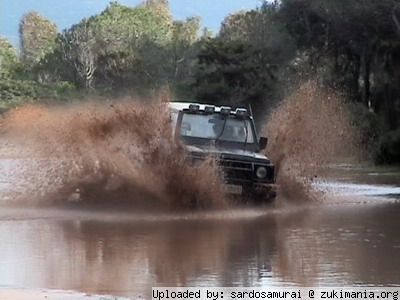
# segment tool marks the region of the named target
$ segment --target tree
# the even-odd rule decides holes
[[[96,70],[98,56],[96,46],[96,39],[94,30],[91,27],[89,21],[84,19],[76,26],[71,28],[71,30],[64,35],[65,39],[65,48],[64,53],[73,64],[80,80],[84,83],[85,87],[89,90],[93,88],[93,84],[94,74]]]
[[[144,0],[144,5],[147,9],[151,10],[154,14],[162,20],[165,26],[170,27],[173,25],[173,19],[168,0]]]
[[[212,101],[220,104],[229,103],[235,106],[246,106],[250,103],[257,108],[268,108],[277,99],[283,77],[282,75],[286,65],[296,54],[295,42],[282,23],[278,19],[278,3],[269,3],[260,8],[245,12],[244,11],[229,15],[222,23],[219,35],[216,39],[211,39],[199,53],[196,69],[194,86],[197,92],[197,97],[205,101]]]
[[[226,40],[248,40],[250,31],[253,29],[255,24],[252,24],[250,15],[253,15],[253,12],[240,11],[229,15],[222,21],[219,36]]]
[[[277,2],[266,2],[261,8],[249,11],[244,11],[229,15],[222,23],[219,35],[224,41],[241,41],[252,45],[256,49],[267,56],[273,53],[275,64],[284,64],[295,56],[296,44],[284,25],[278,18],[279,7]]]
[[[184,79],[190,76],[191,63],[195,58],[197,52],[195,48],[195,44],[199,39],[199,33],[200,25],[201,21],[199,17],[193,17],[191,18],[187,18],[186,21],[175,21],[174,23],[171,44],[172,56],[171,54],[172,60],[173,74],[171,74],[171,79],[180,80]]]
[[[34,64],[39,62],[46,54],[51,52],[54,48],[57,35],[57,29],[56,25],[43,17],[36,12],[30,12],[23,16],[19,25],[19,29],[22,61],[31,66]]]
[[[56,37],[56,45],[51,53],[46,54],[34,67],[33,70],[37,75],[37,81],[48,83],[67,82],[71,83],[75,86],[82,87],[90,90],[94,89],[95,73],[98,67],[99,47],[98,49],[97,35],[93,26],[93,18],[85,19],[69,28],[65,30]]]
[[[13,75],[15,68],[16,64],[18,63],[18,59],[16,50],[8,40],[0,37],[0,79],[10,77]]]
[[[398,20],[396,9],[399,1],[393,0],[376,1],[370,0],[339,1],[319,0],[283,0],[280,10],[280,15],[287,28],[296,39],[301,50],[307,52],[311,66],[322,66],[323,76],[334,84],[346,89],[353,98],[360,101],[371,110],[383,108],[387,115],[385,119],[389,121],[391,128],[397,127],[393,114],[394,108],[395,91],[400,83],[400,76],[395,74],[400,62],[397,54],[400,49]]]
[[[132,8],[115,3],[111,3],[109,7],[98,16],[94,17],[92,21],[92,26],[96,33],[97,40],[96,44],[99,52],[99,56],[98,81],[110,83],[117,87],[126,86],[144,85],[157,83],[160,76],[165,77],[164,67],[168,60],[165,56],[166,53],[165,48],[169,45],[171,36],[171,28],[165,24],[165,20],[157,14],[151,9],[146,6],[141,6]]]
[[[194,87],[196,91],[196,98],[209,103],[222,104],[230,104],[234,106],[244,106],[250,103],[259,107],[263,105],[264,99],[273,94],[276,78],[274,75],[274,66],[268,65],[268,61],[264,61],[265,57],[260,55],[259,51],[249,44],[238,41],[234,41],[228,42],[218,38],[209,40],[201,50],[198,56],[198,61],[195,72],[195,80]]]

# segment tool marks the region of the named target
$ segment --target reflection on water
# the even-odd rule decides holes
[[[377,167],[365,166],[343,165],[333,165],[325,170],[325,175],[330,179],[334,179],[340,182],[350,182],[354,184],[372,185],[399,186],[400,182],[400,171],[398,167]]]
[[[2,286],[15,287],[69,289],[84,292],[128,296],[149,294],[152,286],[219,286],[300,285],[304,286],[321,285],[400,285],[400,240],[399,225],[400,205],[395,203],[381,205],[369,205],[314,207],[284,211],[266,212],[260,216],[243,218],[222,218],[210,219],[194,218],[156,222],[114,221],[63,219],[3,220],[0,224],[0,282]]]
[[[358,203],[361,201],[369,203],[376,200],[380,203],[387,200],[400,200],[400,172],[398,168],[392,167],[357,167],[350,165],[334,165],[325,169],[324,174],[325,179],[321,178],[314,181],[314,187],[325,192],[331,198],[342,199],[342,203],[347,204],[350,202]]]
[[[399,193],[400,175],[395,171],[380,171],[381,176],[368,169],[344,169],[340,172],[334,171],[329,182],[317,182],[316,186],[334,195],[322,204],[315,204],[305,207],[291,207],[275,209],[250,208],[188,214],[152,214],[83,211],[62,209],[20,209],[0,208],[0,297],[2,288],[18,288],[74,290],[84,293],[123,296],[150,296],[151,286],[280,286],[400,285],[400,201],[389,198]]]

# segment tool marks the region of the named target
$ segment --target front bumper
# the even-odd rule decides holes
[[[250,161],[245,161],[229,159],[221,159],[217,162],[222,171],[224,177],[224,181],[229,184],[240,185],[256,185],[262,186],[266,185],[273,184],[275,180],[275,167],[271,164],[266,164],[258,163]],[[266,177],[261,179],[256,176],[256,171],[258,167],[265,167],[267,171]]]
[[[255,183],[253,184],[247,184],[243,185],[239,184],[226,184],[224,185],[224,189],[227,194],[236,195],[251,196],[249,197],[256,196],[270,198],[276,196],[277,188],[276,184],[272,183]]]
[[[250,191],[251,191],[253,195],[258,195],[262,196],[267,195],[265,196],[275,197],[277,192],[277,188],[276,184],[273,183],[269,184],[263,184],[257,183],[250,187]]]
[[[248,160],[235,158],[228,155],[215,156],[217,164],[221,171],[221,175],[225,184],[225,191],[229,194],[238,194],[240,190],[242,194],[251,194],[255,195],[276,194],[275,176],[275,169],[273,164],[269,162]],[[205,160],[207,156],[191,153],[189,156],[192,164],[194,165]],[[261,179],[257,177],[256,173],[257,167],[266,167],[267,173],[266,177]]]

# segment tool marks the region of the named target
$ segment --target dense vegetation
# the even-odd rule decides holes
[[[367,137],[367,141],[378,162],[400,162],[400,0],[283,0],[274,2],[266,1],[257,9],[230,14],[222,23],[219,33],[214,36],[206,29],[202,29],[200,19],[195,17],[182,21],[173,20],[167,0],[147,0],[137,7],[127,7],[113,2],[100,14],[83,20],[60,33],[54,24],[35,12],[31,12],[22,17],[20,24],[20,48],[18,52],[6,39],[0,38],[0,111],[31,101],[63,101],[86,94],[107,95],[119,95],[127,93],[146,94],[168,87],[175,98],[192,99],[208,102],[238,105],[252,104],[256,111],[268,109],[282,98],[289,89],[304,80],[317,78],[323,85],[341,90],[350,102]]]

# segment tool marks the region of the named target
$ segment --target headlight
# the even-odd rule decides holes
[[[257,178],[262,179],[266,177],[267,175],[267,169],[265,167],[261,166],[262,167],[258,167],[256,170],[256,174]]]

